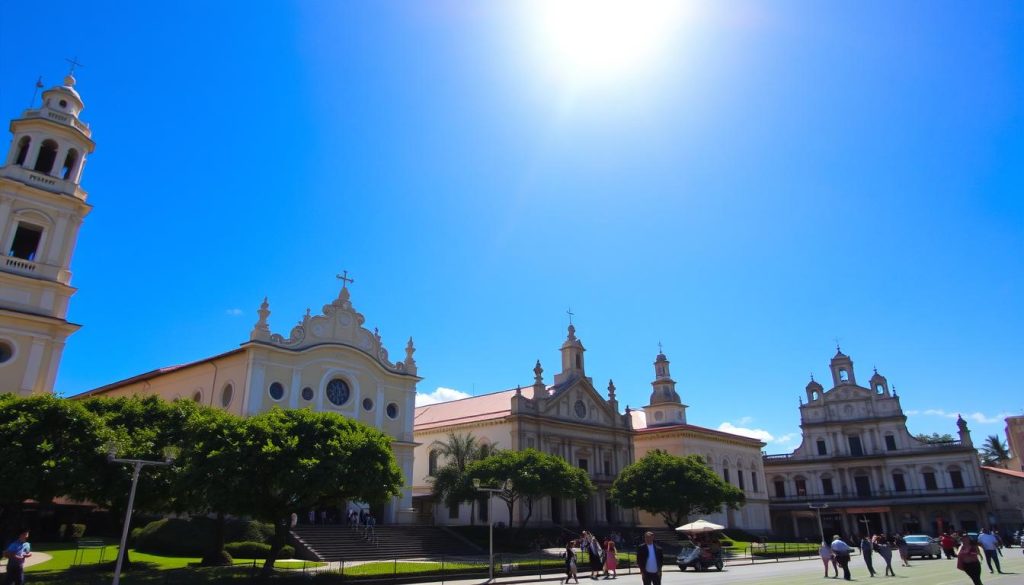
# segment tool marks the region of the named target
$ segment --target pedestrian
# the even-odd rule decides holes
[[[902,567],[910,567],[909,562],[909,548],[902,534],[903,533],[897,533],[895,542],[901,559]]]
[[[605,550],[604,571],[605,579],[617,579],[617,550],[615,541],[610,537],[606,539],[604,544]]]
[[[980,577],[981,573],[981,563],[979,557],[978,546],[971,542],[969,535],[965,534],[961,538],[961,545],[957,555],[958,559],[957,564],[957,569],[964,571],[972,580],[973,585],[983,585]]]
[[[825,541],[823,540],[819,549],[819,554],[824,566],[824,576],[826,579],[829,575],[829,566],[832,566],[834,573],[834,578],[838,578],[838,566],[836,562],[835,556],[830,545]]]
[[[661,585],[661,578],[664,561],[664,556],[663,549],[654,542],[654,536],[653,532],[647,531],[644,535],[644,543],[637,549],[636,553],[637,565],[640,571],[643,585]]]
[[[574,541],[570,540],[566,542],[566,547],[564,552],[566,577],[563,582],[567,585],[571,577],[578,584],[576,555],[573,549],[574,545]]]
[[[851,553],[851,549],[849,545],[841,539],[838,534],[833,537],[831,548],[836,557],[836,561],[843,570],[844,580],[851,580],[851,574],[849,569],[849,565]]]
[[[940,538],[940,546],[942,549],[946,559],[953,559],[956,555],[955,546],[956,548],[956,542],[952,536],[948,532],[944,532]]]
[[[984,551],[985,560],[990,571],[990,574],[994,572],[992,566],[994,560],[996,571],[1002,574],[999,557],[1000,553],[998,549],[999,545],[999,541],[997,537],[992,534],[991,530],[986,528],[982,532],[978,537],[978,543]]]
[[[23,529],[19,531],[19,537],[7,546],[2,555],[8,559],[6,578],[3,585],[24,585],[25,581],[24,572],[24,564],[26,559],[32,556],[30,543],[28,542],[29,534],[28,529]]]
[[[865,564],[867,567],[871,578],[875,576],[875,571],[873,568],[873,544],[867,536],[862,536],[859,547]]]
[[[596,580],[603,567],[602,548],[597,538],[591,533],[584,531],[584,543],[582,548],[585,548],[588,554],[588,558],[592,580]]]
[[[885,576],[895,576],[894,570],[893,570],[891,565],[892,557],[892,549],[886,536],[880,534],[875,537],[874,543],[877,551],[885,564]]]

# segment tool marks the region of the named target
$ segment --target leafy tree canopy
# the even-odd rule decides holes
[[[680,525],[692,514],[708,514],[720,511],[723,505],[735,510],[746,500],[742,491],[724,481],[697,454],[680,457],[655,449],[624,469],[613,483],[610,493],[611,499],[622,507],[638,508],[661,516],[669,527],[674,528]]]
[[[997,435],[988,435],[986,439],[979,451],[980,453],[982,464],[988,466],[1005,467],[1006,463],[1011,457],[1007,444]]]
[[[934,432],[930,434],[924,433],[915,434],[914,436],[917,440],[928,443],[951,442],[955,440],[951,434],[947,433],[942,434]]]

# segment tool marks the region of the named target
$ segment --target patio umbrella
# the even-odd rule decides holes
[[[726,527],[701,519],[696,521],[683,525],[675,529],[677,532],[694,533],[703,533],[712,532],[724,529]]]

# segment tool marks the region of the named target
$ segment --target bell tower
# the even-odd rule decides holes
[[[78,119],[84,105],[75,87],[76,79],[69,73],[62,84],[44,91],[38,108],[29,108],[9,124],[13,137],[0,174],[0,340],[0,391],[23,395],[52,392],[61,355],[67,338],[80,327],[65,320],[69,302],[76,289],[71,286],[70,264],[80,225],[92,207],[86,203],[87,194],[79,185],[86,157],[95,150],[89,126]]]
[[[671,376],[669,361],[661,349],[661,345],[659,342],[659,352],[654,363],[655,371],[655,379],[652,383],[652,391],[649,404],[643,408],[646,418],[647,426],[652,427],[669,425],[686,424],[686,411],[687,405],[681,403],[680,397],[676,390],[676,382]]]

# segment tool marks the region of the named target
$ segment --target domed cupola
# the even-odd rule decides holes
[[[676,383],[671,377],[670,362],[661,350],[661,345],[659,342],[659,352],[654,363],[656,377],[652,383],[652,392],[649,405],[644,407],[647,427],[677,424],[686,424],[685,411],[687,406],[683,404],[675,388]]]
[[[876,368],[873,375],[870,380],[870,386],[875,394],[887,396],[889,395],[889,387],[886,378],[878,373]]]
[[[837,344],[837,352],[830,362],[830,368],[833,379],[834,387],[845,385],[856,385],[852,359],[848,356],[842,353],[840,348]]]
[[[823,386],[815,380],[812,375],[810,382],[805,387],[808,402],[814,401],[820,398],[823,393]]]

